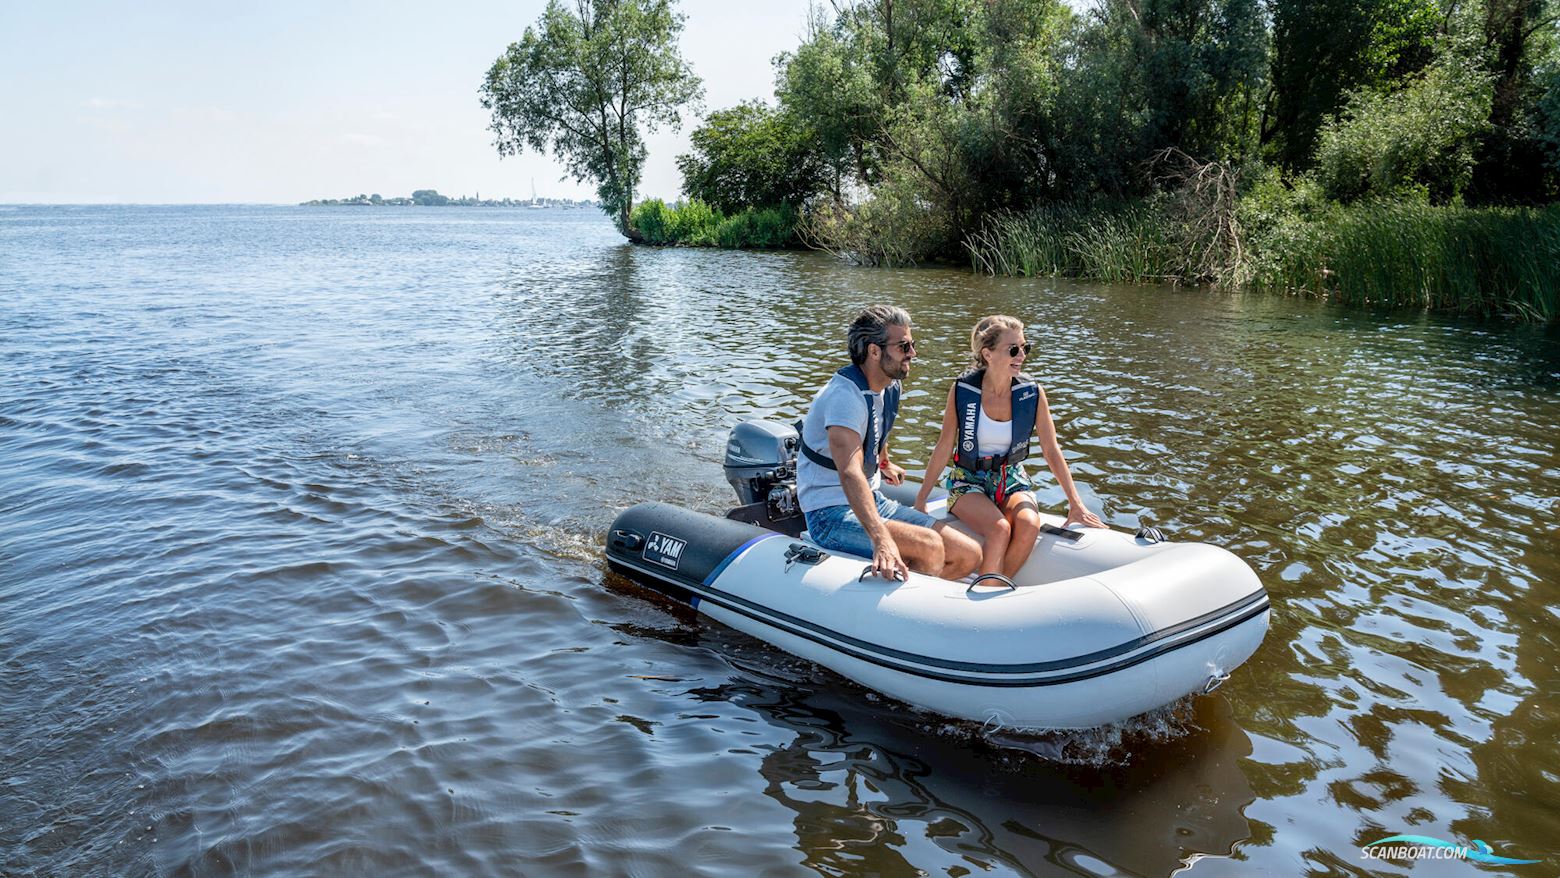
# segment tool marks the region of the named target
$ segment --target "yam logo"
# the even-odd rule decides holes
[[[645,560],[657,563],[674,570],[678,569],[681,556],[686,546],[686,541],[658,532],[652,532],[641,555]]]

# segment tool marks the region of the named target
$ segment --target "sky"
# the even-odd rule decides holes
[[[540,197],[594,198],[594,187],[567,179],[559,162],[535,153],[499,159],[477,92],[487,68],[543,12],[544,0],[429,3],[385,2],[146,3],[6,0],[0,11],[0,203],[285,203],[377,193],[390,198],[430,187],[448,195],[529,198],[533,187]],[[683,55],[705,84],[704,112],[687,114],[681,131],[647,136],[649,154],[640,197],[676,198],[681,188],[674,157],[688,149],[688,133],[705,113],[757,98],[773,101],[774,56],[801,43],[809,0],[775,0],[759,3],[684,0]]]

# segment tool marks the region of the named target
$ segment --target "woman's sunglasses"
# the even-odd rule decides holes
[[[1015,359],[1019,354],[1021,350],[1026,357],[1030,354],[1033,344],[1026,342],[1021,345],[1017,344],[1010,345],[1008,349],[1008,356]]]

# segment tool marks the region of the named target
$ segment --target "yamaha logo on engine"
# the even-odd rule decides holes
[[[678,569],[680,558],[686,546],[686,541],[658,532],[652,532],[641,555],[645,560],[657,563],[674,570]]]

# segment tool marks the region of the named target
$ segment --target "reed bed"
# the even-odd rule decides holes
[[[1419,204],[1379,204],[1330,210],[1291,233],[1275,237],[1265,248],[1260,241],[1252,245],[1260,253],[1251,283],[1254,287],[1318,295],[1350,304],[1418,307],[1478,314],[1508,314],[1535,321],[1548,321],[1560,316],[1560,209],[1437,207]]]
[[[1149,202],[1113,202],[1087,205],[1047,205],[1027,212],[998,215],[965,243],[975,269],[989,273],[1018,276],[1060,275],[1129,283],[1177,280],[1177,253],[1170,240],[1162,211]]]
[[[1308,218],[1290,217],[1241,242],[1244,254],[1239,264],[1213,278],[1188,277],[1189,252],[1201,244],[1176,233],[1184,230],[1151,201],[1131,204],[1054,205],[994,218],[966,243],[974,269],[990,273],[1022,276],[1057,275],[1123,282],[1211,280],[1214,284],[1319,296],[1354,305],[1412,307],[1549,321],[1560,317],[1560,208],[1473,208],[1406,203],[1381,203],[1346,207],[1334,205]]]

